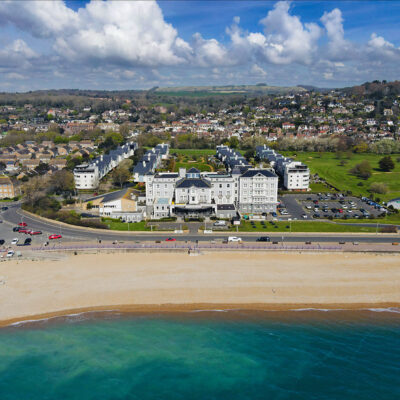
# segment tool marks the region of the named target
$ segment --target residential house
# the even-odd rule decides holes
[[[12,198],[15,197],[14,185],[13,184],[10,178],[6,176],[0,176],[0,199],[8,198]]]

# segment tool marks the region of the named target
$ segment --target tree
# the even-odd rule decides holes
[[[46,163],[40,162],[38,166],[35,167],[35,171],[40,175],[44,175],[50,168],[48,164]]]
[[[385,194],[387,193],[388,189],[387,185],[383,183],[377,182],[375,182],[370,185],[370,190],[372,193]]]
[[[26,204],[33,205],[34,202],[45,195],[48,187],[48,178],[43,176],[36,176],[32,178],[22,186],[22,192],[24,196],[24,201]]]
[[[229,143],[231,148],[236,149],[238,147],[239,143],[239,139],[235,136],[234,136],[230,138]]]
[[[390,156],[384,156],[379,162],[379,166],[382,171],[388,172],[394,169],[395,165],[394,162]]]
[[[372,174],[372,169],[370,163],[366,160],[363,161],[355,165],[349,172],[353,174],[362,179],[368,179]]]
[[[63,169],[56,172],[51,176],[50,180],[50,184],[53,190],[57,192],[57,191],[66,192],[73,192],[75,188],[74,176],[73,173],[67,170]]]
[[[123,165],[119,165],[112,173],[112,177],[113,181],[115,184],[119,184],[122,189],[123,184],[130,179],[131,175],[129,168]]]
[[[353,151],[356,153],[364,153],[368,151],[368,144],[365,142],[360,142],[360,143],[356,145],[353,147]]]

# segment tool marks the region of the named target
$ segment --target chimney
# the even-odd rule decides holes
[[[186,168],[179,168],[179,176],[180,178],[184,178],[186,175]]]

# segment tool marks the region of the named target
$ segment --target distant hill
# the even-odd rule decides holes
[[[237,85],[215,86],[194,86],[172,87],[163,87],[153,88],[152,91],[159,94],[181,96],[195,96],[218,95],[241,94],[276,94],[299,93],[307,90],[302,87],[297,86],[295,87],[287,87],[271,86],[264,84],[259,84],[255,85]]]
[[[396,97],[400,95],[400,81],[387,82],[385,81],[375,81],[371,82],[367,82],[358,86],[348,87],[341,90],[351,95],[370,98],[375,100],[379,100],[385,97]]]

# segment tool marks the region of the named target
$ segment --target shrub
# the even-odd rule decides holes
[[[379,229],[379,232],[382,233],[397,233],[397,227],[393,225],[389,225],[391,226],[386,226]]]
[[[386,184],[378,182],[375,182],[370,185],[370,190],[372,193],[385,194],[388,192],[388,188]]]
[[[354,175],[362,179],[368,179],[372,174],[372,168],[370,164],[367,160],[365,160],[355,165],[349,172]]]

